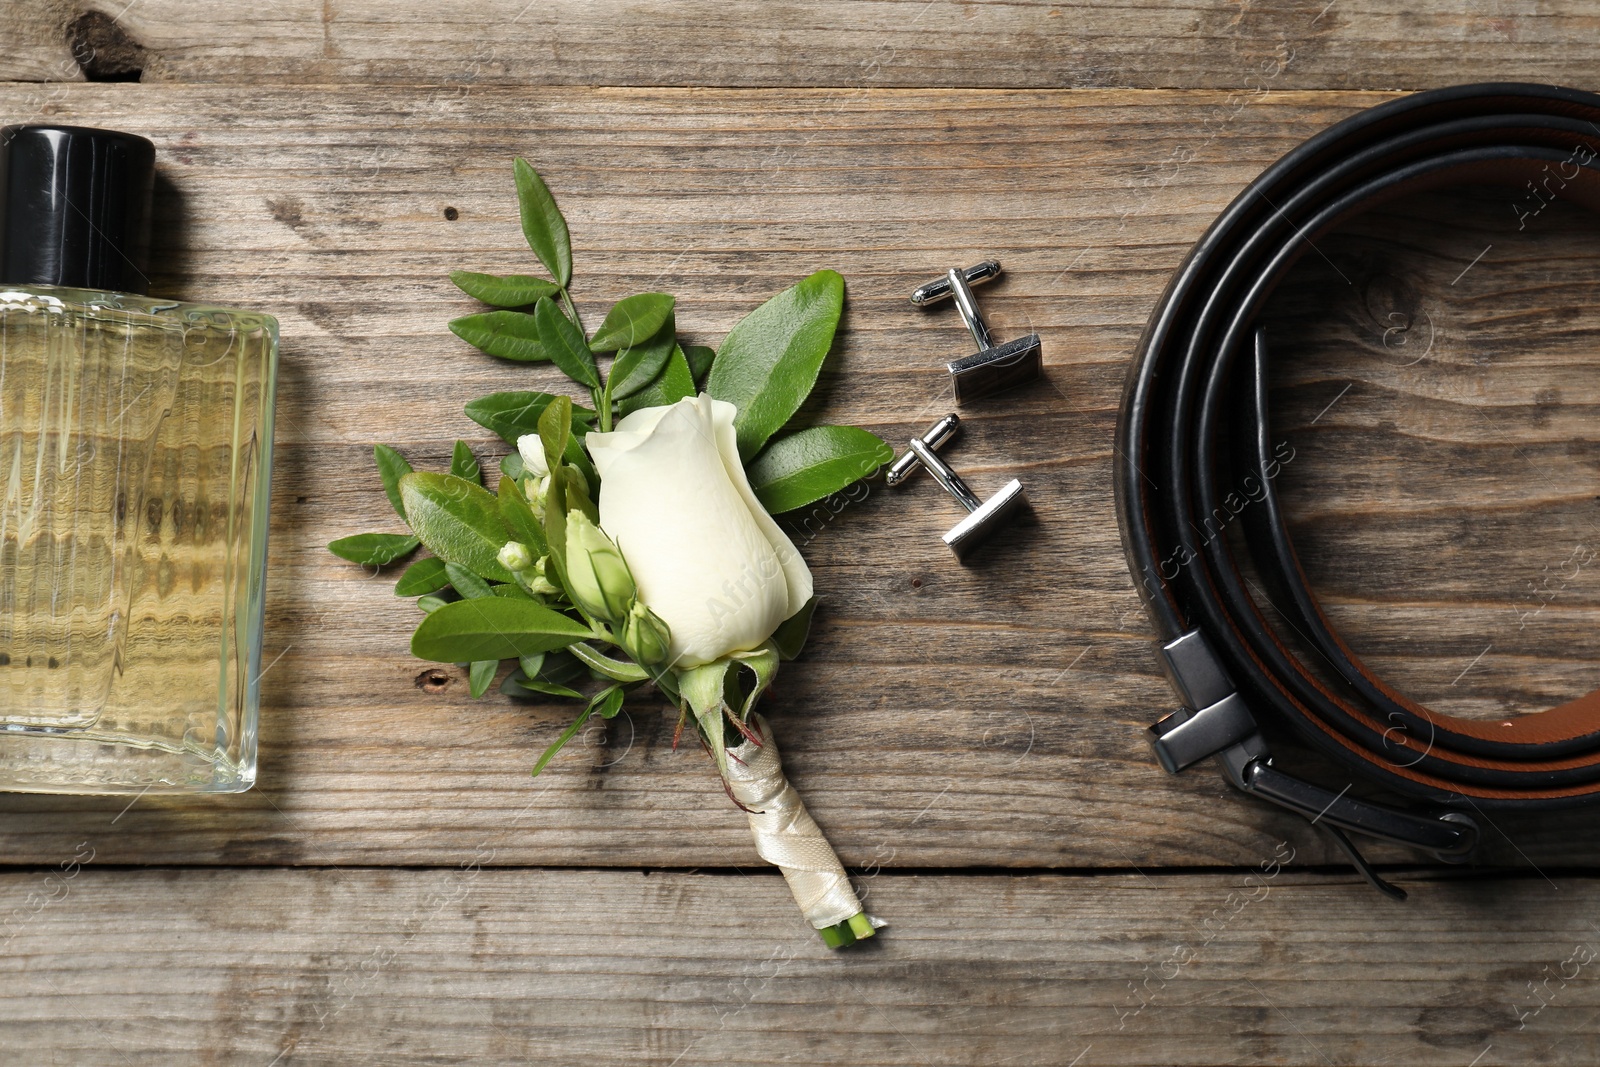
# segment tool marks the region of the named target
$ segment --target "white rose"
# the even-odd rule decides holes
[[[618,422],[613,433],[588,433],[586,442],[602,481],[599,503],[600,527],[617,543],[636,581],[639,599],[672,629],[667,663],[679,669],[703,665],[734,651],[756,649],[812,596],[813,582],[804,560],[752,492],[738,454],[734,428],[735,406],[703,394],[673,404],[636,410]]]

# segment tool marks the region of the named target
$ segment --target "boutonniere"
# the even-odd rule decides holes
[[[555,366],[584,391],[579,398],[543,391],[500,392],[468,402],[465,413],[511,445],[491,490],[470,447],[458,441],[449,472],[416,471],[397,450],[378,444],[374,453],[384,489],[410,533],[361,533],[332,542],[329,550],[354,563],[387,567],[425,547],[432,554],[410,563],[396,581],[396,595],[415,597],[423,615],[410,646],[423,659],[466,665],[471,695],[486,694],[507,659],[516,663],[499,688],[511,698],[577,700],[582,709],[532,768],[537,775],[592,716],[614,717],[629,695],[652,686],[679,707],[678,738],[689,729],[712,759],[728,795],[747,813],[759,854],[781,868],[806,919],[833,948],[870,936],[881,923],[865,913],[838,859],[783,773],[771,730],[757,709],[781,663],[800,654],[817,601],[809,568],[773,516],[823,500],[893,459],[886,442],[859,427],[817,426],[784,432],[815,384],[832,344],[843,303],[844,280],[832,270],[818,271],[755,308],[713,349],[679,344],[672,295],[641,292],[618,301],[591,335],[571,299],[572,257],[567,224],[545,184],[526,160],[515,160],[523,233],[548,276],[452,273],[461,290],[496,309],[453,320],[451,331],[494,357]]]

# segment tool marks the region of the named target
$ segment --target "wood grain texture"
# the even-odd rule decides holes
[[[213,0],[200,12],[181,0],[3,0],[0,17],[17,31],[0,62],[0,77],[26,81],[79,79],[77,56],[91,67],[101,52],[140,52],[145,80],[223,83],[395,83],[441,85],[459,92],[493,84],[555,84],[840,87],[857,93],[879,87],[1417,89],[1474,79],[1543,80],[1584,86],[1592,79],[1600,14],[1580,0],[1463,3],[1435,0],[1398,7],[1375,0],[1275,0],[1244,4],[1213,0],[1096,2],[1087,0],[967,3],[951,0],[817,0],[765,8],[692,1],[494,0],[464,6],[408,0]],[[116,32],[90,36],[76,19],[87,10],[114,19]]]
[[[661,1067],[724,1063],[1127,1065],[1592,1064],[1600,1050],[1600,939],[1592,922],[1600,891],[1586,880],[1407,881],[1410,903],[1379,903],[1348,879],[1309,879],[1289,865],[1275,875],[878,877],[868,884],[870,905],[896,921],[875,942],[834,954],[798,924],[779,877],[446,868],[432,871],[102,871],[85,868],[0,876],[0,905],[8,914],[0,987],[7,1064],[89,1067],[182,1063],[228,1065],[631,1064]]]
[[[950,312],[910,307],[909,288],[948,265],[998,255],[1008,272],[981,297],[1000,337],[1035,328],[1043,336],[1048,382],[963,410],[967,428],[950,459],[981,492],[1016,474],[1028,484],[1035,517],[962,569],[937,539],[958,513],[925,481],[804,520],[796,529],[826,602],[806,657],[785,668],[769,710],[793,778],[848,863],[861,868],[987,865],[1071,868],[1253,863],[1267,843],[1292,836],[1309,863],[1340,859],[1296,819],[1233,795],[1210,770],[1164,777],[1149,758],[1140,731],[1170,704],[1121,555],[1112,507],[1110,444],[1128,356],[1169,273],[1215,214],[1258,170],[1306,136],[1384,95],[1281,94],[1251,103],[1211,129],[1223,93],[886,91],[819,110],[809,92],[625,90],[318,90],[205,88],[71,85],[47,105],[50,117],[145,131],[158,142],[164,176],[156,290],[252,306],[280,316],[284,335],[259,789],[212,800],[0,797],[0,847],[12,862],[52,862],[89,838],[107,863],[452,864],[481,844],[509,863],[719,867],[755,861],[746,829],[697,751],[670,751],[672,710],[644,701],[530,781],[526,770],[571,714],[570,708],[470,700],[454,668],[440,685],[405,651],[416,608],[322,548],[332,537],[395,525],[369,460],[375,440],[397,445],[420,465],[443,467],[458,435],[489,459],[503,450],[459,412],[463,401],[497,389],[555,385],[556,371],[494,361],[454,339],[443,323],[474,306],[443,279],[450,267],[509,272],[532,264],[517,227],[508,164],[514,152],[533,157],[559,195],[577,239],[577,303],[593,319],[622,294],[657,287],[678,293],[680,330],[711,343],[765,296],[823,264],[849,279],[848,309],[833,364],[803,418],[862,424],[899,443],[954,405],[940,364],[967,345]],[[1286,360],[1281,423],[1305,447],[1289,499],[1320,587],[1326,587],[1351,637],[1406,689],[1535,706],[1589,689],[1596,675],[1595,591],[1577,582],[1478,664],[1494,686],[1450,682],[1484,644],[1461,620],[1525,611],[1524,581],[1570,551],[1572,494],[1594,493],[1589,352],[1566,331],[1596,253],[1585,230],[1547,226],[1530,252],[1490,252],[1458,286],[1461,314],[1484,324],[1469,353],[1397,370],[1371,356],[1384,286],[1290,286],[1275,313],[1302,325],[1303,361]],[[1598,847],[1580,814],[1495,821],[1485,861],[1544,866],[1593,862]],[[1419,308],[1430,308],[1481,246],[1464,230],[1445,251],[1388,237]],[[1464,495],[1454,473],[1465,446],[1419,460],[1409,419],[1431,419],[1478,444]],[[1560,464],[1554,482],[1527,480],[1530,448]],[[1504,396],[1483,439],[1480,382]],[[1372,380],[1317,420],[1345,380]],[[0,100],[14,114],[33,98],[11,86]],[[1551,542],[1533,548],[1525,514]]]
[[[1523,221],[1518,190],[1484,188],[1407,199],[1322,238],[1289,278],[1267,323],[1275,358],[1274,427],[1297,451],[1281,483],[1296,516],[1297,544],[1315,569],[1334,620],[1358,636],[1358,647],[1386,678],[1440,711],[1482,718],[1532,713],[1593,689],[1600,637],[1587,622],[1596,600],[1595,567],[1599,542],[1595,417],[1600,408],[1600,377],[1593,365],[1600,318],[1589,296],[1600,281],[1600,261],[1587,252],[1600,236],[1600,220],[1587,210],[1559,201]]]

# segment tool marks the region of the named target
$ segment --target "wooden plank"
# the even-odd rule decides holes
[[[0,878],[0,901],[12,917],[0,966],[0,1008],[8,1063],[119,1067],[159,1063],[392,1065],[430,1063],[688,1065],[714,1063],[1172,1065],[1377,1063],[1415,1065],[1592,1064],[1600,1050],[1596,883],[1587,880],[1409,881],[1409,903],[1379,902],[1360,884],[1282,869],[1274,876],[880,876],[869,883],[871,904],[893,920],[877,942],[833,954],[798,924],[780,878],[624,872],[447,869],[428,871],[97,871],[92,864],[76,871],[14,873]]]
[[[80,85],[62,87],[51,117],[139,130],[158,140],[164,172],[158,291],[255,306],[281,316],[284,334],[260,789],[223,799],[0,797],[0,851],[12,862],[50,862],[87,838],[107,863],[456,864],[470,845],[491,840],[504,863],[695,867],[755,862],[742,816],[726,803],[699,752],[669,750],[674,712],[645,701],[530,782],[526,770],[572,711],[469,698],[456,670],[438,675],[405,652],[416,609],[321,548],[336,536],[395,524],[369,463],[374,440],[398,445],[421,465],[444,465],[457,435],[489,457],[503,450],[459,413],[463,401],[497,389],[551,386],[554,371],[493,361],[449,336],[443,323],[474,308],[443,279],[449,268],[527,269],[508,176],[511,155],[530,155],[561,198],[577,241],[576,301],[591,318],[625,293],[661,287],[679,294],[681,329],[712,343],[763,297],[823,264],[848,277],[849,307],[835,363],[807,417],[866,425],[899,443],[954,405],[940,364],[967,344],[950,313],[911,308],[909,288],[946,266],[996,254],[1008,271],[981,296],[1001,337],[1032,327],[1043,335],[1048,384],[971,407],[951,458],[981,491],[1016,473],[1028,483],[1036,516],[970,568],[956,567],[937,538],[955,515],[931,484],[882,489],[797,533],[827,601],[806,657],[785,668],[769,710],[795,781],[851,865],[1110,867],[1253,863],[1267,844],[1292,835],[1309,863],[1340,861],[1302,822],[1234,795],[1207,769],[1169,779],[1153,766],[1140,731],[1170,705],[1120,551],[1111,498],[1111,438],[1128,357],[1167,276],[1218,210],[1261,168],[1306,136],[1384,95],[1281,94],[1209,126],[1222,93],[881,91],[820,112],[809,92],[486,89],[463,97],[426,90],[290,89]],[[1583,458],[1596,386],[1585,347],[1566,336],[1578,295],[1552,279],[1595,269],[1592,234],[1552,225],[1514,256],[1492,251],[1463,282],[1456,314],[1482,317],[1483,387],[1503,395],[1494,435],[1477,433],[1479,394],[1425,395],[1427,363],[1405,372],[1373,360],[1372,283],[1331,304],[1314,276],[1292,285],[1277,313],[1300,327],[1303,365],[1286,359],[1281,420],[1306,451],[1286,476],[1316,578],[1360,648],[1422,696],[1538,705],[1588,689],[1599,657],[1594,586],[1564,588],[1528,632],[1484,637],[1507,643],[1478,662],[1498,688],[1451,682],[1484,645],[1463,618],[1515,618],[1551,553],[1527,551],[1528,527],[1501,520],[1519,508],[1552,537],[1571,526],[1570,488],[1527,480],[1529,448],[1592,495],[1593,469]],[[1592,862],[1598,849],[1584,816],[1499,817],[1485,861],[1544,866]],[[1419,233],[1412,297],[1432,309],[1480,245],[1432,251]],[[1453,452],[1416,457],[1414,417],[1477,448],[1466,498],[1452,483]],[[1318,421],[1344,377],[1366,383]],[[7,112],[22,114],[29,89],[0,90]]]
[[[14,37],[0,63],[0,79],[78,79],[73,52],[116,73],[137,65],[146,80],[228,83],[397,83],[438,85],[460,94],[488,85],[560,84],[820,87],[819,99],[881,87],[1341,89],[1417,89],[1477,79],[1546,80],[1582,86],[1591,80],[1600,15],[1579,0],[1457,3],[1435,0],[1398,7],[1373,0],[1273,0],[1245,5],[1206,0],[1104,4],[1081,0],[970,4],[952,0],[812,0],[761,13],[708,0],[627,2],[620,0],[491,0],[465,7],[414,0],[217,0],[198,13],[182,0],[97,0],[90,4],[4,0],[0,13]]]
[[[1600,279],[1600,261],[1582,251],[1600,235],[1600,219],[1573,204],[1559,201],[1524,220],[1515,190],[1481,189],[1411,197],[1316,242],[1324,255],[1303,258],[1265,323],[1278,349],[1274,424],[1297,451],[1281,482],[1297,522],[1298,547],[1319,576],[1332,613],[1385,678],[1440,710],[1486,719],[1554,705],[1593,689],[1600,634],[1575,623],[1594,604],[1597,551],[1594,427],[1600,384],[1590,365],[1600,317],[1585,296]],[[1550,663],[1546,652],[1559,645],[1566,662]]]

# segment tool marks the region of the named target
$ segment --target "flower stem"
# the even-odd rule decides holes
[[[613,423],[612,376],[608,374],[603,389],[595,391],[594,401],[598,415],[599,429],[602,433],[611,432]]]
[[[845,921],[816,931],[827,946],[834,949],[844,948],[858,941],[874,936],[876,930],[864,912],[860,912]]]
[[[570,297],[566,288],[561,288],[559,292],[562,303],[569,318],[578,329],[587,339],[587,334],[582,324],[581,319]]]

